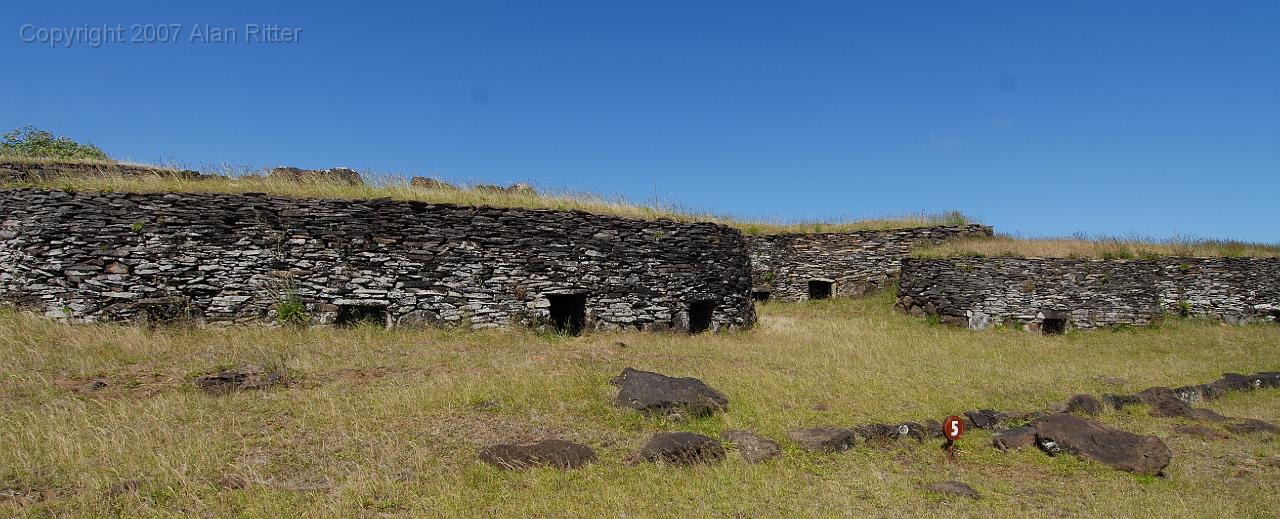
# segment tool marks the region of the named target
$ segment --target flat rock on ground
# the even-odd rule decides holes
[[[254,366],[245,366],[240,368],[219,371],[197,377],[193,382],[195,386],[210,394],[225,394],[237,391],[255,390],[283,384],[285,380],[282,373],[272,370],[267,370]]]
[[[482,448],[479,453],[479,458],[486,463],[503,469],[520,469],[544,466],[566,469],[578,468],[597,459],[594,452],[589,446],[558,439],[549,439],[529,444],[500,444]]]
[[[619,376],[610,381],[620,388],[614,402],[620,406],[629,407],[645,413],[662,415],[680,412],[695,416],[705,416],[727,408],[729,398],[696,378],[679,378],[626,367]]]
[[[1064,452],[1076,455],[1082,458],[1102,463],[1117,469],[1145,475],[1159,475],[1172,459],[1172,451],[1156,436],[1142,436],[1108,426],[1070,414],[1053,414],[1035,421],[1030,425],[1035,428],[1037,445],[1052,455]]]
[[[993,446],[1003,451],[1014,450],[1036,446],[1036,429],[1033,427],[1020,427],[998,433],[993,436]]]
[[[967,484],[957,481],[943,481],[922,486],[926,490],[944,495],[964,497],[975,499],[979,499],[980,495],[977,491]]]
[[[1223,432],[1213,428],[1200,425],[1181,425],[1173,428],[1172,431],[1180,435],[1196,437],[1208,440],[1224,440],[1231,437]]]
[[[971,428],[982,429],[994,429],[1003,421],[1007,418],[1007,415],[999,411],[988,409],[969,411],[964,413],[967,423]]]
[[[1226,420],[1227,418],[1207,408],[1195,408],[1179,397],[1175,391],[1166,387],[1153,387],[1142,391],[1137,396],[1144,403],[1150,407],[1149,414],[1155,417],[1180,417],[1200,421],[1208,421],[1217,422]]]
[[[1241,434],[1257,434],[1261,433],[1280,434],[1280,427],[1265,421],[1253,419],[1239,419],[1225,425],[1225,428],[1232,433]]]
[[[760,463],[780,456],[782,452],[780,443],[748,431],[734,430],[728,430],[721,433],[722,438],[732,443],[742,459],[750,463]]]
[[[820,427],[816,428],[796,429],[787,431],[787,436],[807,450],[829,452],[839,452],[851,449],[856,443],[855,433],[852,429],[831,427]]]
[[[1096,416],[1102,413],[1104,404],[1092,395],[1084,394],[1077,394],[1070,397],[1065,404],[1066,411],[1070,413],[1084,414],[1090,416]]]
[[[630,456],[630,463],[647,462],[662,462],[679,465],[691,465],[697,463],[708,463],[719,460],[725,457],[725,451],[718,440],[699,434],[687,432],[664,432],[654,434],[639,450]]]

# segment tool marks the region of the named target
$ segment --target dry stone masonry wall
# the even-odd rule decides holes
[[[795,301],[834,296],[859,296],[878,290],[897,277],[902,259],[914,248],[928,244],[936,244],[956,238],[992,236],[992,228],[980,225],[963,225],[913,228],[895,230],[834,233],[760,235],[748,237],[753,271],[753,283],[757,299]]]
[[[1217,318],[1227,322],[1280,321],[1280,258],[1173,258],[1130,260],[1043,258],[963,258],[931,259],[907,258],[903,264],[896,307],[917,316],[936,316],[946,323],[982,329],[1001,323],[1056,334],[1070,328],[1091,328],[1122,325],[1146,326],[1165,316],[1191,316]]]
[[[709,330],[749,327],[755,319],[750,296],[750,266],[743,236],[737,230],[712,224],[633,220],[581,212],[471,207],[385,200],[330,200],[294,199],[262,195],[97,193],[31,189],[0,189],[0,300],[71,321],[162,320],[185,315],[207,323],[275,322],[302,318],[313,325],[372,320],[392,326],[452,324],[481,328],[515,325],[577,329]]]

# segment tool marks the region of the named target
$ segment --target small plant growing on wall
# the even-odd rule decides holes
[[[145,224],[143,221],[137,221],[131,224],[131,229],[133,233],[137,234],[142,232],[144,228]]]
[[[296,287],[291,279],[287,278],[265,287],[266,296],[273,302],[277,322],[282,325],[302,327],[310,323],[312,317],[307,313],[305,302],[298,294]]]

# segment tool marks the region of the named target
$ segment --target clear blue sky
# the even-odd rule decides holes
[[[0,123],[7,127],[32,124],[95,143],[119,158],[213,164],[336,166],[491,182],[528,181],[551,188],[576,188],[751,217],[816,220],[959,209],[1006,232],[1036,235],[1087,233],[1203,236],[1280,243],[1280,1],[1214,2],[718,2],[572,2],[240,2],[23,2],[6,5],[0,49],[5,71],[0,81]],[[123,25],[182,24],[177,43],[75,43],[69,48],[25,41],[35,28]],[[246,23],[302,28],[296,43],[246,42]],[[236,28],[240,43],[190,42],[193,29],[205,25]]]

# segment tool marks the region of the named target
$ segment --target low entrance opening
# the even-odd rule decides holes
[[[1041,324],[1041,332],[1046,335],[1060,335],[1066,333],[1070,313],[1062,311],[1047,311],[1042,311],[1044,318]]]
[[[833,290],[833,282],[828,280],[810,280],[808,283],[808,291],[809,299],[813,300],[826,299],[831,298]]]
[[[714,311],[714,303],[710,301],[698,301],[690,304],[689,309],[689,333],[694,334],[705,332],[712,328]]]
[[[756,302],[762,303],[766,303],[770,300],[771,292],[767,290],[754,290],[752,293],[752,300]]]
[[[550,305],[549,311],[552,324],[556,332],[572,335],[577,335],[582,332],[585,324],[586,308],[586,293],[577,294],[553,294],[547,295]]]
[[[387,320],[387,312],[386,308],[382,306],[366,305],[338,305],[338,311],[335,324],[341,327],[351,327],[363,325],[386,326]]]

